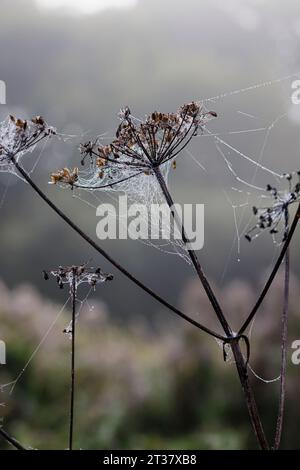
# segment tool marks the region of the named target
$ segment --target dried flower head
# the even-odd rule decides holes
[[[299,171],[295,173],[290,173],[283,175],[288,182],[288,190],[284,191],[280,191],[275,187],[268,185],[266,189],[273,201],[273,204],[268,207],[260,207],[262,208],[253,207],[253,213],[257,219],[257,223],[246,233],[245,238],[250,242],[266,229],[274,236],[282,231],[283,233],[281,240],[283,243],[286,239],[289,231],[289,207],[294,203],[300,201],[300,173]],[[297,182],[293,184],[293,179],[294,175],[297,175]]]
[[[23,120],[10,115],[7,119],[0,123],[0,171],[13,171],[14,166],[11,160],[13,156],[18,161],[25,154],[33,150],[40,141],[57,133],[53,127],[49,126],[41,116],[37,116],[30,120]]]
[[[61,290],[64,286],[64,284],[68,284],[72,292],[73,286],[73,281],[75,281],[75,286],[76,290],[80,284],[85,283],[89,285],[95,289],[97,285],[106,281],[109,281],[113,279],[113,275],[104,273],[100,268],[88,268],[86,264],[78,266],[66,266],[68,267],[59,266],[58,269],[49,271],[43,271],[44,279],[48,280],[50,275],[54,276]]]
[[[81,144],[80,149],[82,156],[81,162],[83,166],[87,157],[90,161],[90,173],[84,172],[83,177],[73,186],[95,189],[114,186],[138,175],[151,176],[157,167],[173,160],[173,168],[176,168],[175,158],[188,144],[206,122],[216,116],[215,112],[205,110],[202,104],[197,102],[182,105],[176,113],[164,113],[155,111],[142,122],[133,117],[128,107],[120,110],[119,115],[121,121],[116,132],[116,138],[108,145],[99,145],[98,139]],[[59,182],[69,183],[62,178]],[[53,175],[61,174],[58,172]]]

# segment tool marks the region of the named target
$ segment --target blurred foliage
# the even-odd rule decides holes
[[[76,390],[75,447],[85,449],[154,449],[223,449],[256,448],[242,394],[233,364],[223,362],[222,350],[216,342],[183,322],[176,327],[172,321],[159,320],[151,333],[144,323],[138,320],[122,328],[112,324],[104,304],[98,300],[99,292],[95,298],[83,303],[78,322],[76,356],[77,367]],[[0,399],[5,406],[0,408],[5,428],[25,445],[40,449],[66,449],[68,432],[70,357],[70,340],[62,331],[71,318],[67,309],[60,317],[10,394],[10,387],[4,387]],[[42,299],[32,287],[25,285],[10,291],[2,284],[0,289],[1,309],[0,319],[1,333],[7,343],[7,366],[1,366],[1,385],[9,383],[16,378],[61,308]],[[280,276],[270,299],[266,304],[253,331],[251,364],[255,371],[266,378],[278,375],[280,354],[279,339],[279,309],[282,293]],[[300,417],[297,401],[300,390],[298,368],[291,364],[289,351],[287,415],[285,421],[283,447],[299,448],[297,427]],[[270,439],[274,432],[279,384],[265,384],[253,378],[259,405]],[[252,301],[253,294],[248,286],[239,282],[231,285],[224,293],[228,310],[237,319],[241,303]],[[297,299],[300,287],[293,279],[293,289],[290,326],[291,340],[300,336],[299,309]],[[205,321],[209,323],[210,313],[203,306],[197,285],[193,280],[183,296],[183,303],[197,304]],[[1,439],[0,448],[8,448]]]

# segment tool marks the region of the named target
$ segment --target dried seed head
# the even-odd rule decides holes
[[[93,142],[89,141],[80,145],[80,151],[82,155],[82,165],[87,157],[90,159],[89,175],[85,169],[84,175],[76,174],[76,180],[71,182],[71,187],[78,186],[82,188],[93,189],[110,188],[134,177],[153,174],[153,169],[172,161],[189,143],[206,122],[217,115],[214,111],[207,111],[200,102],[192,102],[181,106],[176,113],[166,113],[155,111],[148,115],[142,122],[133,117],[128,106],[120,110],[119,115],[121,121],[116,131],[116,137],[109,145],[99,145],[98,138]],[[68,177],[61,170],[51,175],[51,181],[69,184]],[[175,162],[172,168],[176,168]],[[100,184],[98,179],[102,180]]]
[[[267,191],[273,199],[273,204],[270,206],[261,208],[253,207],[253,213],[257,218],[256,224],[249,230],[245,236],[245,238],[249,241],[257,237],[260,233],[268,228],[271,235],[275,235],[282,231],[283,231],[281,242],[286,240],[289,230],[289,209],[290,205],[296,202],[300,202],[300,175],[298,171],[293,173],[289,173],[282,175],[289,182],[289,186],[288,190],[282,191],[268,184],[266,188]],[[298,175],[298,180],[292,188],[293,175]]]
[[[86,264],[76,266],[60,266],[55,270],[47,271],[43,271],[44,279],[48,280],[50,274],[54,277],[60,289],[62,289],[66,283],[69,286],[72,293],[73,285],[75,282],[75,290],[80,284],[85,283],[89,285],[94,288],[99,284],[113,279],[113,275],[104,273],[100,268],[88,268]]]
[[[10,115],[6,120],[0,123],[0,171],[15,172],[12,160],[13,159],[17,161],[27,153],[34,150],[36,144],[45,138],[56,134],[56,130],[52,127],[47,125],[43,118],[39,115],[31,120],[24,120]]]

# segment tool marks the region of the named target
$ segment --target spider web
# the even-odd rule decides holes
[[[234,257],[237,262],[241,262],[243,250],[245,235],[255,222],[251,208],[255,203],[257,207],[264,206],[272,206],[273,202],[272,196],[266,192],[266,184],[274,184],[278,190],[280,197],[283,201],[290,195],[290,191],[285,173],[271,167],[265,161],[269,142],[274,134],[280,131],[280,127],[283,121],[287,119],[289,113],[285,111],[275,117],[269,124],[251,129],[213,133],[209,129],[199,138],[210,137],[219,157],[223,163],[226,171],[232,182],[231,186],[222,188],[224,199],[232,211],[234,233],[225,264],[222,269],[220,283],[223,284],[230,264]],[[238,134],[253,135],[262,135],[263,139],[260,149],[254,156],[242,150],[242,146],[232,143],[231,136]],[[207,100],[212,102],[227,97],[277,84],[290,79],[296,75],[290,75],[281,79],[256,85],[216,96]],[[248,367],[250,372],[259,380],[267,384],[271,384],[280,381],[280,375],[273,378],[264,378],[254,370],[253,366],[249,362]],[[272,240],[274,248],[272,258],[272,264],[276,258],[279,249],[283,241],[272,234]],[[190,158],[213,180],[213,175],[201,164],[196,156],[189,151]],[[252,114],[238,110],[237,113],[243,117],[253,120],[260,119]],[[226,344],[226,362],[233,363],[231,347]],[[251,324],[249,337],[252,336],[255,320]],[[253,238],[257,238],[265,232],[259,231]],[[297,173],[285,168],[285,172],[289,171],[291,176]],[[216,340],[219,346],[223,348],[223,343]]]
[[[286,113],[277,117],[266,129],[262,147],[257,160],[242,152],[237,148],[217,136],[214,136],[214,143],[219,155],[224,161],[227,171],[232,175],[235,185],[223,190],[226,199],[232,210],[235,232],[225,267],[222,273],[221,279],[224,280],[230,259],[235,248],[237,261],[241,261],[241,256],[242,244],[249,229],[256,224],[252,209],[254,205],[258,207],[265,206],[272,206],[272,197],[266,190],[266,183],[263,187],[255,183],[260,173],[265,174],[263,179],[267,184],[274,183],[283,198],[286,193],[288,187],[285,174],[271,169],[262,164],[263,159],[268,140],[272,132],[274,132],[274,126],[282,119],[286,117]],[[250,164],[254,168],[253,175],[248,179],[240,174],[235,168],[236,157],[243,159],[246,164]],[[278,240],[275,236],[272,236],[274,245],[278,247],[282,244],[282,240]],[[252,239],[259,237],[263,232],[258,232]]]
[[[282,184],[283,174],[264,163],[265,153],[270,137],[279,126],[281,121],[287,117],[287,112],[281,113],[270,122],[259,116],[259,109],[255,115],[246,110],[236,109],[235,113],[240,116],[240,120],[247,120],[247,124],[258,121],[264,125],[254,126],[248,126],[244,129],[233,129],[226,131],[214,132],[205,126],[199,136],[199,147],[202,139],[210,139],[212,145],[224,163],[224,171],[232,180],[232,185],[222,189],[224,197],[231,209],[233,219],[234,233],[225,266],[221,273],[221,283],[225,279],[228,267],[233,257],[240,263],[241,259],[244,236],[253,221],[251,209],[254,200],[258,205],[265,199],[270,200],[269,194],[265,194],[266,183]],[[80,171],[80,183],[82,189],[74,189],[74,196],[88,206],[94,209],[103,202],[103,192],[117,206],[117,195],[126,194],[130,203],[142,204],[149,209],[151,205],[165,203],[164,197],[154,176],[141,173],[129,166],[125,171],[123,166],[114,165],[114,176],[104,172],[100,190],[95,190],[99,182],[97,167],[93,171],[87,170]],[[160,251],[169,254],[177,255],[190,264],[190,261],[185,244],[180,240],[168,237],[172,227],[168,224],[160,227],[160,235],[159,240],[148,239],[139,241]],[[227,92],[208,98],[204,98],[200,101],[208,108],[220,101],[275,86],[297,77],[300,73],[295,73],[273,80],[265,81],[257,84]],[[249,155],[232,141],[235,136],[257,139],[258,135],[263,140],[260,151],[255,155]],[[214,178],[193,151],[188,148],[175,158],[179,161],[187,156],[207,175]],[[168,183],[172,182],[173,170],[169,171],[172,164],[168,163],[161,167],[165,178]],[[125,217],[116,210],[119,224],[126,224]],[[149,220],[149,214],[146,221],[159,226],[159,220]],[[110,185],[112,180],[121,180],[118,185]],[[256,183],[258,178],[263,183]]]
[[[123,167],[119,170],[115,168],[113,178],[121,182],[116,185],[110,186],[109,182],[110,175],[105,175],[101,182],[102,188],[98,190],[92,189],[99,185],[99,179],[94,175],[98,172],[84,171],[80,179],[79,184],[87,187],[82,189],[74,188],[74,192],[73,197],[78,199],[85,204],[95,210],[104,201],[103,192],[116,210],[112,213],[117,216],[118,224],[128,231],[129,238],[134,239],[135,235],[132,230],[127,215],[122,214],[118,209],[119,201],[118,196],[126,195],[128,200],[128,205],[135,204],[136,210],[140,205],[147,210],[138,211],[138,217],[141,222],[141,225],[145,224],[149,229],[148,238],[138,238],[139,242],[165,253],[179,256],[190,264],[190,259],[187,253],[187,250],[180,236],[178,228],[174,222],[161,189],[155,176],[151,174],[138,173],[133,169],[129,167],[125,169]],[[164,180],[168,183],[172,169],[172,162],[166,162],[161,166],[161,170]],[[150,236],[151,227],[158,228],[155,239]],[[156,207],[160,207],[161,212],[152,209]]]
[[[53,136],[47,135],[43,140],[22,152],[17,152],[16,159],[26,170],[31,177],[37,170],[42,159],[46,154],[47,147],[50,139],[53,140]],[[10,187],[15,184],[14,177],[27,184],[23,177],[20,174],[13,164],[9,163],[0,155],[0,211],[4,205],[10,190]],[[12,138],[10,126],[11,121],[9,117],[7,117],[2,121],[0,123],[0,132],[1,136],[0,149],[1,147],[1,143],[5,142],[9,149],[9,142]],[[56,137],[58,141],[67,142],[78,137],[77,135],[56,132],[55,138]],[[2,176],[6,173],[5,177]]]

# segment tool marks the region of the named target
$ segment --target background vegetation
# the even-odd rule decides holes
[[[152,330],[139,318],[125,328],[112,324],[110,316],[98,297],[84,305],[79,318],[77,350],[77,380],[75,434],[75,448],[91,449],[152,448],[170,449],[183,448],[219,449],[256,448],[249,424],[247,413],[233,364],[223,362],[222,350],[217,343],[184,324],[175,327],[174,322],[158,320]],[[5,387],[0,397],[4,405],[1,409],[6,427],[25,444],[40,449],[67,448],[70,339],[62,332],[70,319],[70,312],[65,311],[56,324],[10,395],[10,387]],[[2,331],[9,347],[6,366],[1,366],[1,384],[12,382],[17,377],[61,307],[43,299],[31,286],[23,285],[10,292],[2,283],[0,291],[2,302],[0,318]],[[258,327],[254,327],[251,365],[255,372],[266,379],[274,378],[278,373],[280,357],[279,338],[279,312],[282,294],[280,276],[261,314]],[[300,416],[297,404],[300,388],[298,367],[291,363],[291,348],[288,352],[288,399],[283,441],[283,448],[299,448],[298,424]],[[270,438],[274,430],[276,405],[278,397],[279,383],[265,384],[253,377],[253,383],[258,397],[258,401]],[[223,291],[228,309],[235,318],[239,316],[245,300],[254,300],[254,293],[246,284],[234,283]],[[293,292],[291,302],[291,337],[299,335],[299,304],[300,286],[294,278],[292,282]],[[192,281],[183,296],[182,303],[187,307],[191,301],[203,307],[205,301]],[[211,323],[211,313],[202,308],[206,322]],[[0,448],[6,448],[4,441],[0,441]]]
[[[244,0],[185,0],[139,0],[134,7],[122,10],[109,10],[91,15],[76,15],[38,8],[34,0],[2,0],[0,8],[0,78],[7,84],[7,106],[0,105],[0,119],[11,113],[25,117],[40,114],[61,131],[70,134],[106,132],[111,136],[120,106],[129,105],[137,116],[156,109],[173,110],[184,102],[213,96],[299,71],[300,4],[295,0]],[[230,364],[224,365],[221,350],[215,342],[191,329],[158,306],[118,274],[114,282],[100,289],[91,301],[95,307],[91,312],[86,305],[80,317],[79,335],[76,428],[76,448],[244,448],[255,447],[234,369]],[[0,338],[7,342],[8,364],[0,367],[0,383],[7,383],[15,378],[38,343],[65,299],[52,283],[43,283],[40,271],[61,264],[80,263],[93,257],[92,263],[110,272],[111,268],[96,256],[39,201],[25,184],[5,174],[0,176],[0,296]],[[235,233],[232,209],[223,192],[236,184],[210,138],[197,138],[191,149],[195,158],[209,170],[206,174],[186,155],[170,178],[173,195],[180,201],[205,203],[205,246],[200,255],[209,275],[219,290],[228,313],[237,327],[245,317],[277,251],[268,237],[263,237],[253,246],[242,242],[241,263],[235,246],[230,252]],[[65,312],[11,395],[6,390],[0,396],[0,412],[9,431],[24,443],[37,448],[64,448],[67,437],[69,341],[62,332],[70,314]],[[234,131],[269,125],[279,114],[287,113],[270,131],[263,155],[263,163],[279,172],[299,169],[300,111],[291,102],[291,79],[276,85],[225,97],[210,103],[219,116],[211,125],[212,132],[222,132],[227,141],[255,159],[259,159],[265,133],[228,134]],[[106,241],[103,245],[131,270],[172,302],[191,312],[200,312],[202,322],[216,328],[214,319],[189,266],[177,257],[165,255],[136,242]],[[75,166],[80,162],[75,140],[66,143],[54,142],[45,149],[33,175],[48,193],[94,236],[97,221],[93,210],[67,192],[61,192],[48,185],[49,172],[64,165]],[[264,378],[278,376],[281,284],[279,279],[264,305],[253,331],[252,366]],[[283,446],[299,448],[298,423],[299,370],[289,359],[287,414]],[[266,385],[254,379],[260,406],[270,434],[274,428],[278,383]],[[289,342],[299,338],[299,238],[295,237],[292,253],[294,278],[292,289],[292,315]],[[255,170],[236,159],[236,170],[249,182]],[[266,175],[258,172],[257,183],[266,186]],[[256,116],[254,122],[240,112]],[[37,160],[34,154],[28,165]]]

